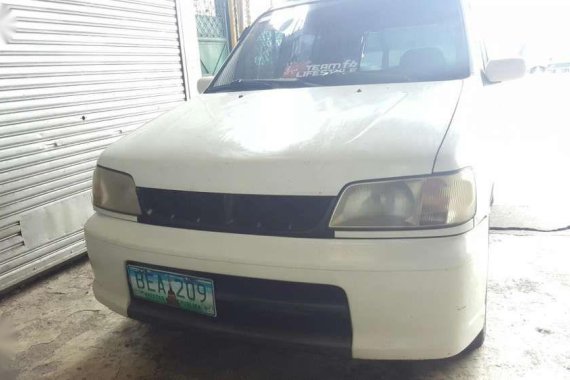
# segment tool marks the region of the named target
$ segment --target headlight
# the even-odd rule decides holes
[[[95,169],[93,184],[93,202],[95,207],[119,213],[131,215],[140,215],[141,212],[136,192],[136,187],[133,178],[128,174],[104,168],[99,166]]]
[[[348,186],[341,195],[334,212],[329,226],[334,229],[353,229],[357,230],[384,229],[410,229],[447,227],[466,223],[474,217],[476,209],[476,190],[473,172],[469,169],[465,169],[459,172],[452,174],[400,180],[392,180],[353,184]]]

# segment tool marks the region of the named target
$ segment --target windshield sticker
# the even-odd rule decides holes
[[[345,62],[341,63],[310,64],[310,62],[299,62],[290,64],[285,70],[283,76],[286,78],[303,78],[329,75],[335,73],[339,73],[343,74],[356,72],[358,69],[358,62],[351,60],[346,60]]]

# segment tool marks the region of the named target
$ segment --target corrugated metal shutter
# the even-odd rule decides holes
[[[1,0],[0,5],[0,156],[0,291],[85,251],[82,228],[85,220],[91,214],[90,195],[90,181],[97,157],[106,146],[186,99],[186,92],[176,4],[175,0]]]

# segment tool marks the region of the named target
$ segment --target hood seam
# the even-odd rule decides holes
[[[456,104],[453,112],[450,119],[449,124],[444,135],[435,155],[432,167],[431,173],[434,174],[435,172],[435,168],[440,154],[446,139],[448,135],[454,120],[456,114],[459,107],[460,100],[461,100],[465,84],[465,80],[462,80],[461,84],[461,88],[459,92],[457,102]]]

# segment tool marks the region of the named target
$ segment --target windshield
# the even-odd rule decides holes
[[[292,6],[267,13],[257,21],[219,74],[208,92],[271,88],[408,82],[452,80],[469,76],[469,58],[459,0],[340,0]]]

